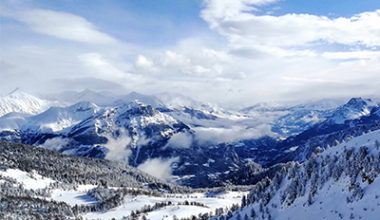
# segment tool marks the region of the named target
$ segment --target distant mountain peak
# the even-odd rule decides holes
[[[337,124],[342,124],[347,120],[351,120],[359,118],[366,115],[369,115],[374,108],[379,106],[379,104],[375,102],[370,99],[366,99],[359,97],[354,97],[356,98],[351,98],[347,103],[337,108],[332,115],[328,120],[329,122]]]
[[[17,89],[4,96],[0,96],[0,116],[2,116],[6,114],[11,112],[15,112],[31,114],[36,114],[41,112],[45,110],[49,107],[51,103],[49,101],[41,99],[28,93],[22,91],[18,89]]]

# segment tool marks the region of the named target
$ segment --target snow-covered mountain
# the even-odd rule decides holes
[[[296,135],[308,129],[314,125],[326,120],[332,113],[334,109],[327,109],[321,108],[318,106],[299,105],[294,107],[288,108],[283,112],[286,112],[285,115],[280,117],[274,121],[272,127],[272,131],[279,134],[283,137],[287,137]]]
[[[302,219],[318,220],[323,219],[363,219],[376,220],[380,215],[380,130],[376,130],[342,143],[326,150],[317,152],[309,159],[301,164],[293,162],[287,163],[272,179],[264,178],[254,186],[247,198],[242,200],[242,209],[225,214],[230,219],[271,219],[275,220]]]
[[[380,116],[376,113],[379,105],[371,103],[371,112],[368,114],[364,114],[359,117],[348,117],[344,120],[344,124],[336,123],[331,119],[337,115],[341,115],[342,109],[350,109],[349,112],[361,112],[363,105],[350,105],[357,99],[355,98],[350,100],[345,104],[339,107],[335,110],[331,112],[331,116],[328,116],[325,120],[314,125],[299,134],[292,136],[271,145],[271,148],[260,148],[260,151],[255,151],[256,155],[249,155],[262,162],[255,161],[267,166],[281,162],[294,161],[301,161],[305,160],[318,148],[326,148],[335,145],[348,139],[349,138],[362,135],[364,133],[372,131],[380,128]]]
[[[20,129],[25,131],[29,130],[42,132],[49,133],[57,133],[61,132],[65,129],[77,124],[87,118],[92,116],[102,109],[95,104],[88,102],[80,102],[73,105],[66,107],[52,107],[40,114],[27,118],[27,123],[24,124]]]
[[[377,128],[380,117],[378,104],[369,100],[354,98],[337,108],[331,109],[331,104],[326,105],[318,103],[272,108],[266,105],[253,108],[246,112],[233,111],[197,102],[184,102],[170,105],[156,97],[135,93],[131,93],[125,96],[118,96],[107,106],[100,107],[93,103],[84,101],[65,107],[52,107],[36,116],[20,113],[11,113],[0,117],[0,139],[50,148],[67,154],[123,160],[134,166],[139,166],[152,160],[169,161],[172,172],[182,184],[203,186],[224,184],[222,179],[238,183],[233,177],[235,172],[242,173],[241,168],[253,162],[266,168],[281,162],[296,161],[303,161],[309,157],[316,148],[331,146],[352,136],[357,136]],[[336,123],[331,119],[344,118],[344,123]]]
[[[296,135],[325,120],[330,116],[335,109],[345,103],[340,99],[328,99],[310,102],[302,104],[293,105],[277,103],[259,103],[255,105],[239,110],[243,113],[255,117],[263,117],[267,118],[269,122],[272,126],[271,130],[282,138],[287,138],[287,137]]]
[[[379,103],[375,102],[370,99],[356,98],[352,98],[345,104],[336,109],[333,114],[329,117],[327,121],[330,123],[340,124],[344,124],[345,121],[350,120],[357,119],[361,117],[369,115],[374,108],[379,106]]]
[[[245,111],[235,111],[196,102],[178,102],[168,104],[170,100],[163,101],[158,97],[132,93],[125,96],[112,97],[109,104],[100,106],[85,100],[65,107],[51,107],[41,113],[35,114],[12,112],[0,117],[0,140],[34,145],[39,148],[54,150],[64,154],[121,161],[157,176],[165,180],[170,180],[182,185],[194,187],[218,187],[234,185],[255,185],[247,199],[242,203],[243,208],[239,210],[236,205],[229,207],[227,213],[219,209],[211,215],[227,215],[237,219],[255,214],[260,219],[291,217],[291,211],[308,217],[301,209],[306,209],[315,214],[320,210],[327,210],[326,219],[352,217],[344,206],[358,212],[353,212],[355,218],[363,217],[369,219],[378,212],[357,211],[365,208],[366,204],[376,201],[369,196],[371,192],[378,193],[373,186],[377,187],[380,161],[377,160],[380,154],[379,146],[380,128],[380,104],[367,99],[354,98],[339,106],[323,105],[317,103],[273,108],[264,104]],[[120,217],[122,210],[132,210],[118,196],[110,206],[100,208],[105,215],[87,209],[82,216],[92,218],[108,215]],[[119,189],[94,189],[84,192],[69,192],[75,195],[94,195],[101,196],[126,192]],[[141,207],[153,201],[162,201],[162,199],[151,195],[147,198],[140,196],[134,198]],[[208,199],[206,193],[197,197],[213,209],[219,207],[213,204],[225,201],[218,199]],[[148,217],[165,216],[166,212],[149,209]],[[336,201],[335,197],[348,202],[334,210],[330,208]],[[105,179],[114,182],[118,178],[108,173],[100,182],[104,184]],[[169,216],[175,215],[187,216],[180,211],[171,210]],[[16,169],[15,173],[33,182],[26,174]],[[207,210],[208,216],[211,208],[203,208],[193,212],[200,213]],[[71,209],[67,204],[60,207],[69,212],[78,209]],[[186,202],[177,198],[171,201],[178,205]],[[152,184],[149,182],[139,182],[139,187]],[[49,199],[56,199],[54,195],[42,195]],[[57,175],[41,170],[49,177]],[[7,172],[0,171],[0,175],[11,175]],[[40,181],[44,177],[36,176],[35,181]],[[66,177],[59,174],[59,178],[69,181]],[[97,164],[96,159],[87,159],[93,163]],[[377,209],[376,205],[366,207]],[[237,199],[224,194],[229,199]],[[81,178],[79,182],[87,182]],[[28,168],[16,167],[23,170]],[[0,152],[0,157],[5,155]]]
[[[18,144],[0,142],[0,161],[4,162],[0,167],[0,219],[33,219],[37,216],[42,219],[121,219],[125,218],[132,219],[160,219],[193,218],[197,216],[207,219],[215,210],[236,208],[247,191],[244,187],[230,187],[214,189],[203,189],[195,190],[168,183],[142,172],[137,169],[119,162],[99,159],[75,157],[61,154],[46,149]]]
[[[127,137],[129,139],[125,144],[118,147],[122,148],[137,148],[144,145],[157,148],[164,147],[171,136],[178,132],[184,132],[189,129],[186,125],[166,114],[159,112],[151,106],[136,101],[134,102],[130,102],[114,107],[106,108],[98,113],[89,117],[72,127],[66,135],[82,144],[90,145],[105,144],[111,140]],[[140,160],[137,151],[135,160]]]
[[[41,99],[27,93],[19,91],[15,91],[7,95],[1,96],[0,97],[0,116],[2,116],[8,113],[14,112],[30,114],[37,114],[45,110],[50,106],[52,105],[52,103],[46,100]]]

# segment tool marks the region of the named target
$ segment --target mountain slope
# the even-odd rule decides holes
[[[234,213],[231,219],[242,219],[245,215],[250,216],[255,216],[255,219],[271,219],[275,220],[296,219],[308,219],[312,220],[327,219],[366,219],[373,220],[377,219],[380,213],[380,129],[352,139],[315,155],[308,160],[301,164],[292,162],[287,164],[273,179],[264,179],[257,184],[247,197],[242,209]]]
[[[176,217],[191,218],[202,215],[205,220],[216,209],[225,209],[237,206],[245,192],[231,192],[221,188],[210,191],[202,190],[195,190],[166,183],[122,163],[100,159],[75,157],[60,154],[41,148],[25,145],[0,142],[0,219],[108,219],[112,218],[121,219],[128,217],[128,219],[140,219],[147,215],[149,219],[171,219]]]
[[[330,117],[329,115],[325,120],[314,125],[297,135],[288,137],[284,140],[280,140],[268,147],[262,146],[254,147],[259,149],[258,151],[254,151],[255,154],[244,154],[252,158],[257,162],[264,166],[269,166],[279,163],[291,161],[302,161],[306,159],[318,148],[324,148],[335,145],[348,139],[349,138],[362,135],[364,133],[375,130],[380,129],[380,116],[376,113],[379,105],[378,103],[370,103],[368,105],[352,105],[352,103],[357,103],[358,99],[354,98],[332,112]],[[347,117],[342,125],[340,121],[336,124],[333,119],[338,115],[342,117],[346,115]],[[350,117],[351,114],[342,114],[342,112],[360,112],[357,114],[353,114],[358,117]],[[372,109],[368,114],[361,114],[363,109]],[[359,103],[365,103],[365,101],[359,101]],[[245,147],[249,148],[249,145]]]
[[[328,123],[343,124],[348,120],[352,120],[357,119],[361,117],[369,115],[374,108],[380,106],[378,105],[380,104],[375,102],[370,99],[356,98],[352,98],[345,104],[341,106],[337,109],[334,112],[327,120]]]
[[[20,129],[23,130],[30,130],[42,132],[53,133],[53,132],[57,133],[76,124],[97,113],[101,109],[93,103],[87,102],[80,102],[73,105],[66,107],[52,107],[40,114],[27,118],[27,123],[23,125]]]

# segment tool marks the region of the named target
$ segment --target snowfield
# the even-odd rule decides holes
[[[214,197],[207,197],[204,193],[184,194],[167,194],[162,197],[150,197],[142,195],[134,197],[127,197],[122,205],[106,212],[95,212],[84,215],[83,217],[89,219],[112,219],[110,218],[120,219],[124,216],[128,216],[133,211],[138,210],[147,205],[153,205],[160,202],[172,202],[173,204],[148,213],[146,217],[149,219],[173,219],[173,215],[179,218],[191,217],[193,215],[197,216],[200,214],[214,212],[216,208],[230,208],[234,204],[240,204],[242,197],[247,192],[227,192],[225,193],[221,193]],[[178,203],[182,203],[186,201],[191,202],[196,202],[204,204],[206,207],[190,205],[179,205]]]
[[[146,214],[147,219],[173,219],[173,215],[179,218],[184,218],[207,213],[214,213],[215,209],[220,208],[230,208],[234,205],[239,205],[242,199],[242,196],[247,194],[247,192],[230,191],[216,194],[211,196],[206,193],[176,194],[164,194],[160,197],[154,196],[139,195],[135,196],[129,195],[124,198],[124,203],[117,207],[111,209],[105,212],[91,212],[83,214],[83,219],[121,219],[125,216],[129,216],[132,211],[140,210],[148,205],[153,206],[157,203],[166,202],[170,202],[171,205],[154,210]],[[73,189],[51,188],[50,184],[57,182],[49,178],[46,178],[34,172],[29,173],[16,169],[8,169],[4,171],[0,171],[0,176],[9,177],[16,180],[18,184],[22,185],[26,189],[51,189],[50,197],[42,198],[48,201],[53,200],[59,202],[63,202],[71,206],[80,205],[92,205],[98,203],[96,199],[88,194],[88,191],[96,187],[95,185],[79,185]],[[202,205],[185,205],[185,202],[196,202]]]
[[[49,178],[44,177],[36,173],[29,173],[22,171],[18,169],[8,169],[4,171],[0,170],[0,176],[8,177],[11,178],[16,179],[18,183],[24,187],[26,189],[42,189],[48,187],[51,183],[55,182],[55,181]]]
[[[76,205],[80,205],[93,204],[97,202],[97,200],[91,196],[87,195],[87,191],[95,187],[97,187],[93,185],[79,185],[76,190],[70,190],[54,189],[51,194],[51,199],[56,201],[63,202],[64,202],[72,206]]]

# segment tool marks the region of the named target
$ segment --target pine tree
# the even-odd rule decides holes
[[[245,207],[246,205],[247,207],[247,200],[245,195],[243,195],[242,198],[241,204],[241,208]]]
[[[256,213],[254,208],[251,209],[250,217],[254,219],[256,218]]]
[[[249,220],[249,218],[247,214],[244,215],[244,220]]]

